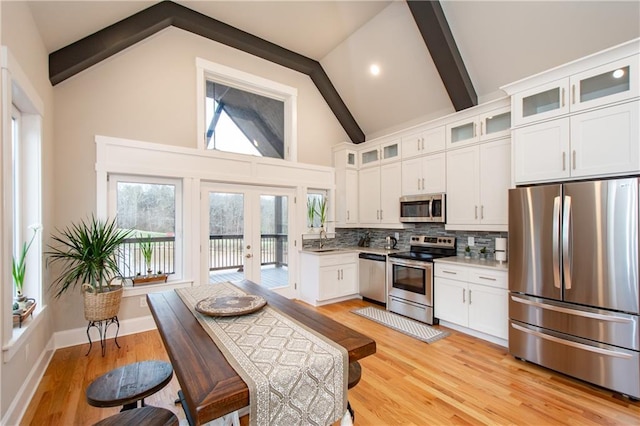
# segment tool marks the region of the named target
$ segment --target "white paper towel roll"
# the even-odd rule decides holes
[[[495,260],[501,262],[506,261],[507,238],[496,238],[495,241]]]

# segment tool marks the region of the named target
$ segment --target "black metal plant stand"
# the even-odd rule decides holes
[[[89,331],[91,327],[97,328],[99,333],[102,355],[104,358],[106,351],[106,336],[108,328],[110,325],[115,323],[117,326],[115,337],[115,344],[119,349],[120,347],[117,341],[117,338],[119,330],[119,322],[117,316],[103,320],[97,321],[89,321],[86,332],[90,345],[88,352],[87,351],[86,356],[90,353],[92,346],[92,342]]]

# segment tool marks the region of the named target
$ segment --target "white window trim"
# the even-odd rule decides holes
[[[184,268],[185,260],[183,222],[183,215],[182,211],[183,201],[183,184],[181,179],[175,179],[164,177],[130,175],[118,173],[119,174],[108,174],[108,192],[107,196],[108,200],[107,204],[110,217],[115,217],[117,212],[117,182],[157,184],[163,184],[174,185],[175,189],[175,236],[174,249],[175,253],[174,266],[174,273],[167,282],[168,286],[184,281]],[[145,294],[149,291],[139,288],[135,288],[125,287],[125,297],[141,294]],[[154,292],[158,289],[160,285],[154,285]]]
[[[197,116],[197,145],[199,149],[206,149],[206,126],[205,119],[206,83],[207,79],[211,79],[222,84],[274,99],[284,102],[284,144],[285,160],[297,162],[297,89],[274,81],[200,58],[196,58],[197,106],[196,110]]]
[[[25,132],[21,138],[38,147],[36,154],[41,159],[42,124],[44,112],[44,104],[25,73],[7,47],[3,45],[0,49],[1,80],[2,124],[2,174],[1,178],[3,205],[1,229],[3,235],[0,252],[1,274],[0,281],[5,282],[12,282],[11,267],[12,263],[14,235],[13,222],[13,191],[12,162],[13,154],[11,128],[11,113],[14,104],[20,111],[22,116],[21,128],[24,133],[26,127],[37,130]],[[0,331],[4,362],[8,362],[19,350],[22,344],[27,341],[33,327],[40,322],[42,315],[46,308],[45,301],[42,297],[43,292],[42,273],[42,256],[35,256],[36,251],[42,252],[42,232],[34,241],[29,258],[30,264],[38,263],[39,267],[34,267],[33,271],[37,270],[37,279],[40,283],[38,306],[31,320],[18,329],[13,328],[12,311],[8,309],[13,299],[13,286],[1,286],[0,295],[0,310],[2,327]],[[32,206],[38,219],[42,224],[41,192],[36,206]],[[38,191],[42,189],[40,169],[35,183]]]

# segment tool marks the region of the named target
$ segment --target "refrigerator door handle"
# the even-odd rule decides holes
[[[553,274],[554,287],[559,288],[561,287],[560,272],[560,233],[561,211],[560,213],[561,205],[561,200],[560,196],[554,197],[553,218],[553,226],[552,233],[553,231],[552,246]]]
[[[531,330],[513,323],[510,325],[515,329],[525,333],[533,335],[537,337],[567,346],[596,353],[603,355],[620,358],[631,359],[632,355],[627,354],[588,345],[567,340],[543,333],[537,331]]]
[[[570,290],[572,285],[571,272],[570,240],[571,224],[571,196],[564,196],[564,203],[562,223],[562,242],[563,250],[562,254],[563,258],[563,276],[566,290]]]
[[[623,323],[626,324],[633,323],[632,319],[609,315],[576,310],[539,302],[529,300],[512,295],[511,298],[514,302],[532,306],[543,309],[576,316],[594,319],[607,322]]]

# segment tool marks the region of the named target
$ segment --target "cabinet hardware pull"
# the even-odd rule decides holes
[[[347,213],[347,221],[351,220],[350,219],[350,212],[348,209],[346,213]]]
[[[484,217],[484,205],[481,205],[481,212],[480,219],[483,219]]]
[[[421,138],[422,144],[422,150],[426,149],[425,148],[424,143],[424,137]]]
[[[422,190],[424,190],[425,189],[424,178],[422,178]]]
[[[478,277],[478,278],[486,280],[495,281],[496,281],[496,278],[489,277],[479,276]]]
[[[572,155],[572,167],[574,171],[576,168],[576,152],[577,151],[573,150]]]
[[[477,125],[474,121],[473,126],[473,137],[475,138],[477,135]]]
[[[417,179],[418,183],[417,181],[418,190],[419,190],[421,189],[420,184],[420,178]]]
[[[475,219],[478,219],[478,207],[476,204],[475,209],[475,213],[474,215]]]
[[[380,213],[380,220],[383,220],[383,211],[381,208]]]
[[[481,122],[480,123],[480,134],[482,137],[483,133],[483,127],[484,121],[483,121]]]
[[[340,270],[337,270],[337,279],[340,280]]]
[[[420,151],[421,149],[421,142],[419,137],[417,140],[417,150]]]
[[[562,88],[561,93],[561,107],[564,107],[565,105],[565,90],[566,89]]]
[[[463,300],[462,298],[463,304],[466,303],[465,294],[466,293],[466,289],[463,289]]]
[[[575,85],[572,85],[572,104],[575,104]]]
[[[473,304],[472,303],[472,290],[469,290],[469,305]]]
[[[444,270],[441,272],[449,274],[457,275],[457,272],[450,271]]]
[[[378,220],[380,219],[379,214],[379,210],[376,210],[376,219]]]
[[[562,170],[565,171],[566,169],[566,152],[563,152],[562,155]]]

